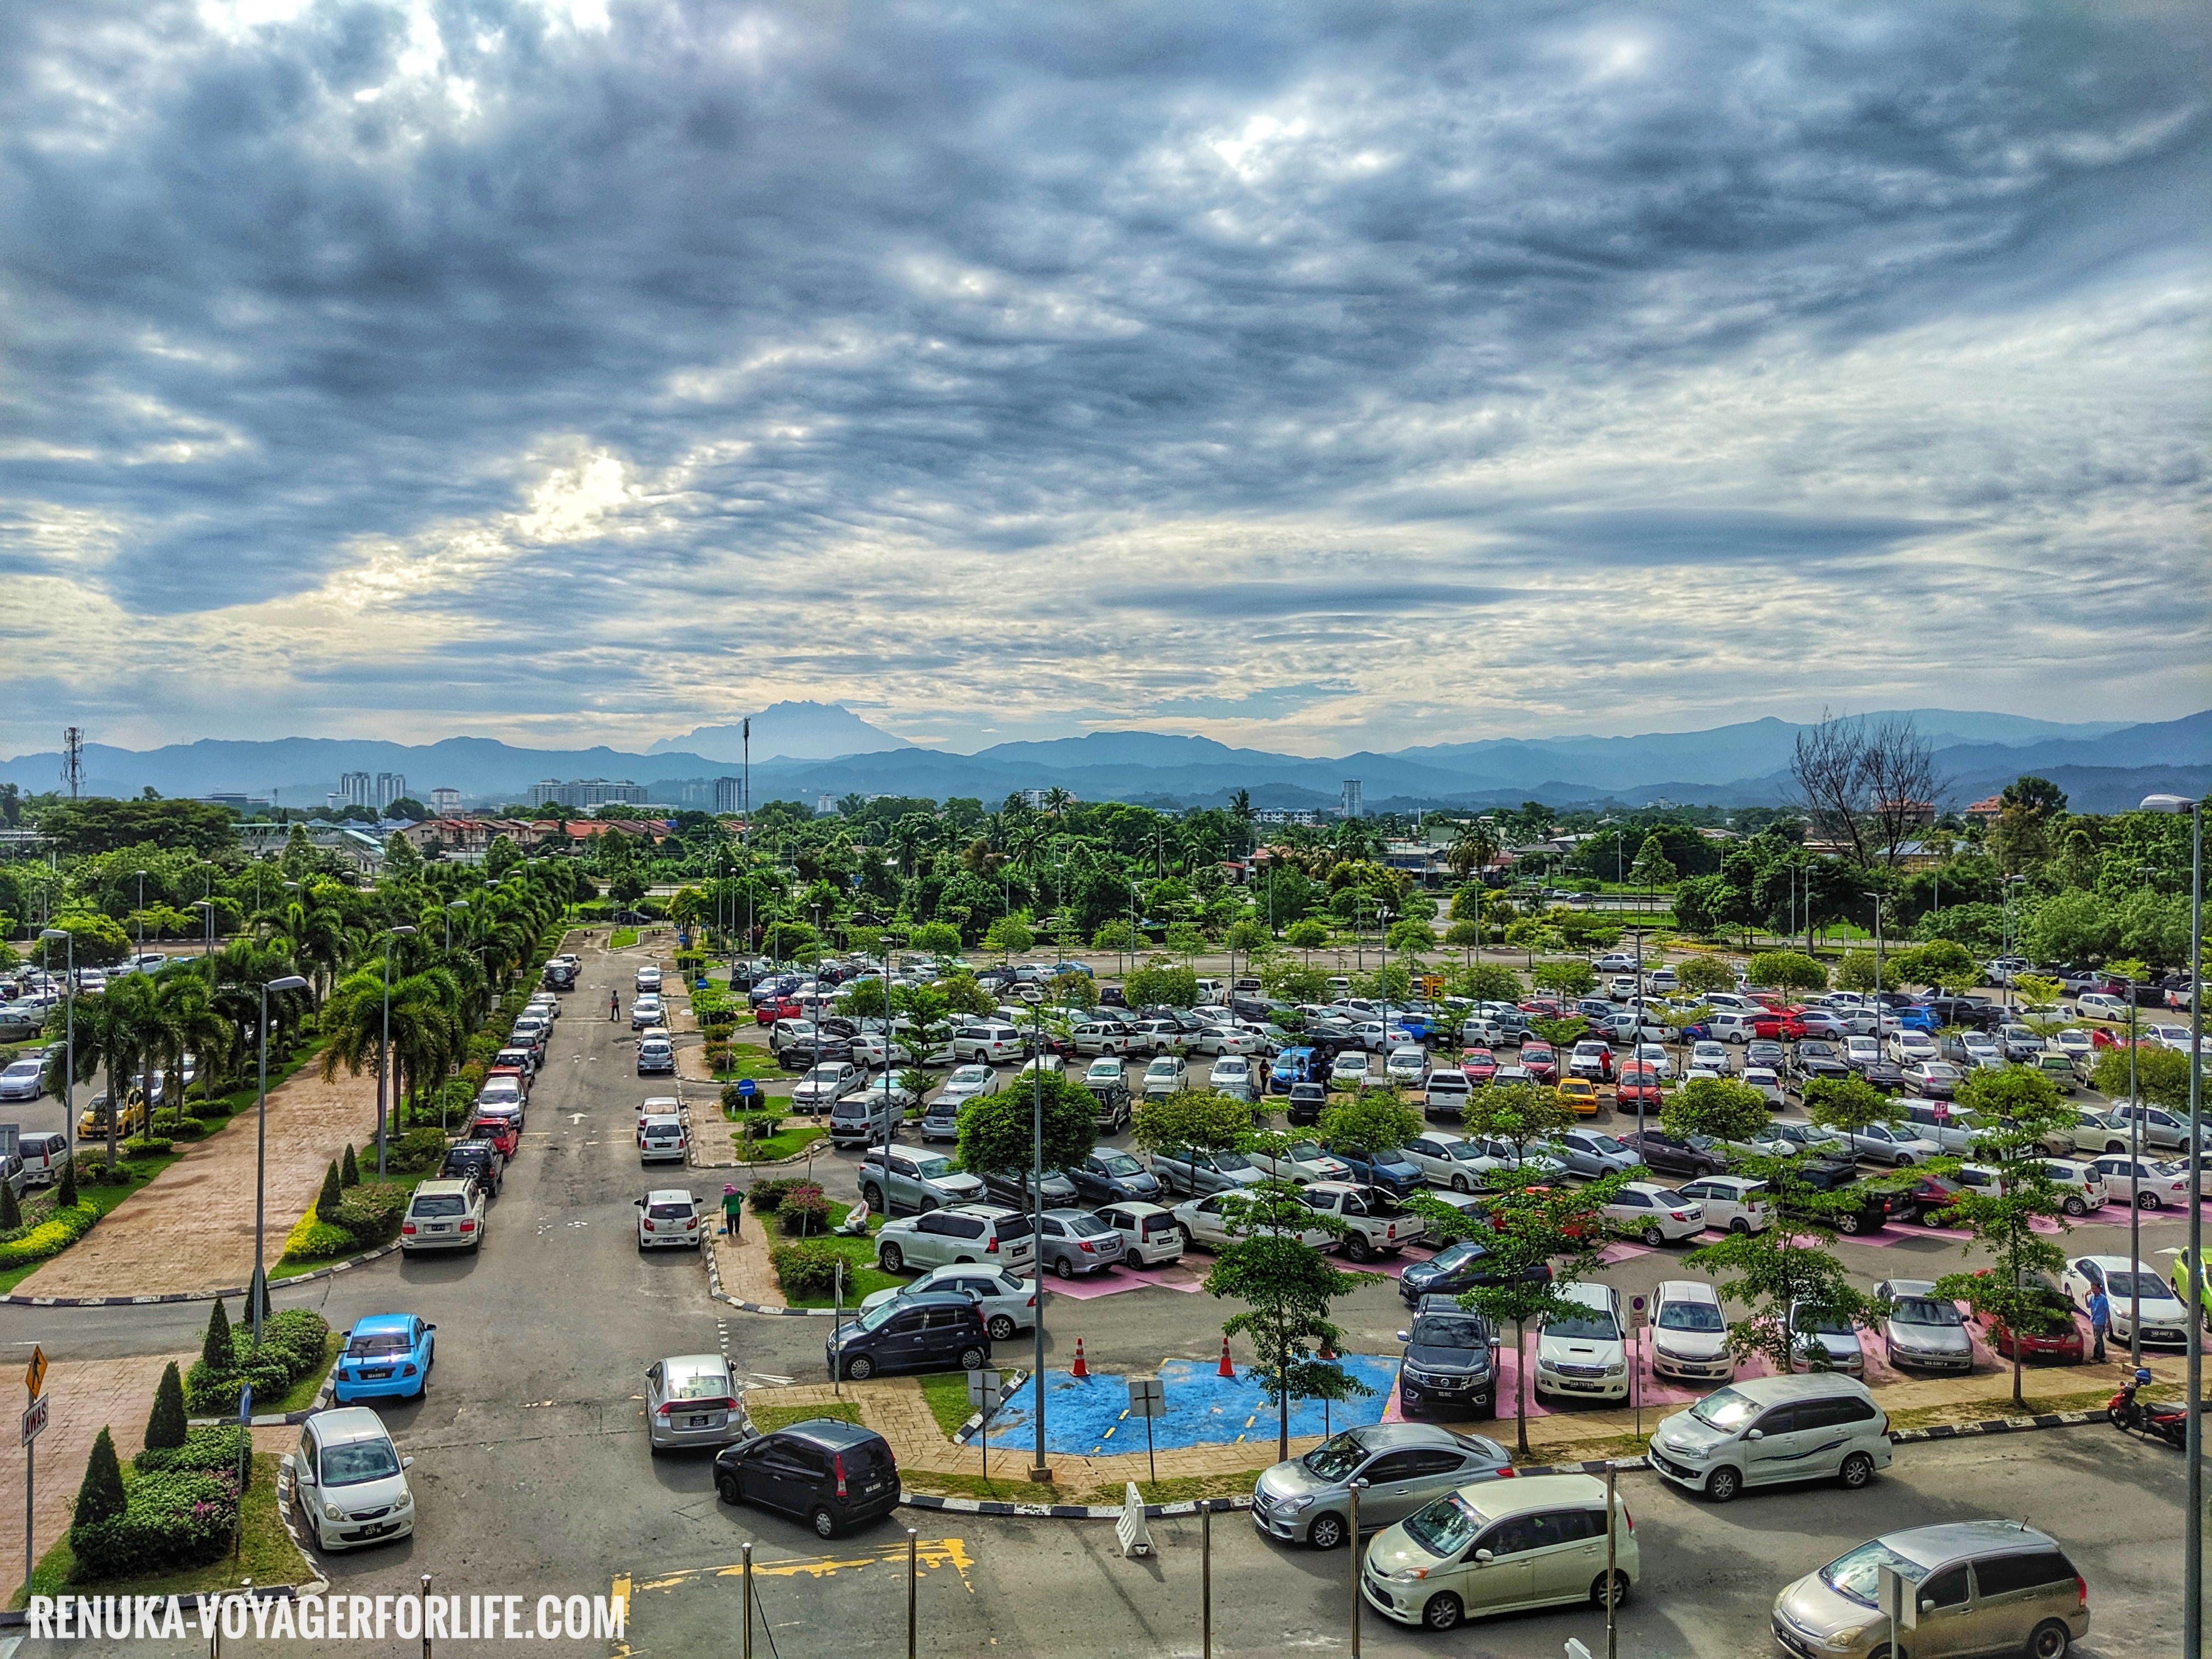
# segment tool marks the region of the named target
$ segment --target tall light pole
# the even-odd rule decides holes
[[[65,1160],[73,1162],[75,1113],[74,1103],[74,1002],[76,993],[74,965],[74,935],[69,930],[49,927],[41,931],[41,941],[64,940],[67,946],[65,990],[65,1067],[64,1097],[64,1113]]]
[[[144,908],[143,889],[147,872],[142,869],[136,872],[137,882],[137,942],[139,954],[143,955],[143,915]]]
[[[193,902],[193,908],[202,908],[205,916],[205,927],[204,943],[204,959],[211,957],[213,922],[215,906],[210,896],[204,896],[203,900]]]
[[[2190,922],[2191,1020],[2189,1072],[2188,1258],[2191,1341],[2187,1356],[2185,1439],[2186,1496],[2182,1654],[2188,1659],[2201,1659],[2203,1539],[2202,1345],[2196,1334],[2201,1316],[2204,1279],[2201,1184],[2203,1162],[2202,1070],[2203,991],[2203,799],[2153,793],[2139,803],[2141,811],[2189,815],[2191,822],[2191,918]]]
[[[391,940],[395,937],[415,936],[417,928],[410,925],[399,925],[386,929],[383,968],[383,1011],[378,1076],[377,1171],[380,1180],[386,1176],[387,1091],[390,1088],[390,1045],[389,1025],[391,975]],[[391,1102],[395,1110],[397,1103],[395,1092]]]
[[[449,902],[444,908],[444,920],[445,928],[444,948],[449,954],[451,946],[451,927],[453,914],[456,911],[465,911],[468,908],[468,902],[465,899]]]
[[[1032,1375],[1036,1393],[1034,1416],[1034,1455],[1030,1477],[1033,1482],[1048,1482],[1053,1478],[1046,1460],[1046,1383],[1044,1373],[1046,1294],[1042,1283],[1042,1222],[1043,1215],[1042,1090],[1042,1000],[1033,1006],[1033,1031],[1037,1054],[1032,1057],[1033,1097],[1032,1275],[1037,1295],[1037,1311],[1033,1328],[1033,1355]]]
[[[249,1292],[253,1346],[258,1351],[263,1332],[263,1304],[265,1295],[264,1248],[265,1218],[265,1129],[268,1000],[269,993],[307,989],[307,981],[300,975],[286,975],[259,986],[258,1035],[259,1049],[257,1093],[256,1209],[253,1274]]]

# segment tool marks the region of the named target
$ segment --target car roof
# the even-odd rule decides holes
[[[664,1201],[668,1202],[696,1202],[691,1192],[685,1189],[669,1188],[649,1190],[645,1196],[648,1202]]]
[[[875,1431],[830,1419],[810,1419],[772,1431],[772,1437],[800,1440],[832,1450],[841,1450],[867,1443],[883,1443],[887,1455],[890,1448]],[[975,1305],[964,1296],[950,1294],[933,1299],[967,1308]]]
[[[1878,1542],[1899,1555],[1936,1569],[1961,1557],[1986,1555],[1995,1552],[2038,1552],[2059,1549],[2056,1540],[2021,1522],[1995,1519],[1951,1522],[1902,1530],[1883,1535]]]
[[[1727,1385],[1759,1405],[1767,1405],[1825,1397],[1838,1392],[1871,1398],[1865,1384],[1840,1372],[1808,1373],[1786,1376],[1770,1376],[1740,1378]]]
[[[415,1189],[414,1197],[465,1194],[471,1190],[472,1183],[454,1178],[434,1178],[419,1182]]]
[[[1660,1282],[1656,1288],[1656,1295],[1660,1300],[1719,1305],[1717,1293],[1711,1284],[1704,1280],[1669,1279]]]
[[[1883,1281],[1876,1287],[1877,1295],[1886,1295],[1892,1298],[1933,1297],[1935,1291],[1934,1281],[1912,1279],[1893,1279]]]
[[[1443,1447],[1458,1450],[1466,1449],[1461,1437],[1451,1431],[1437,1425],[1407,1423],[1380,1423],[1358,1426],[1354,1431],[1360,1444],[1370,1451],[1412,1447]]]
[[[317,1413],[310,1419],[320,1446],[391,1438],[381,1417],[372,1408],[363,1406],[333,1408]]]
[[[2076,1261],[2092,1263],[2106,1271],[2154,1273],[2153,1269],[2140,1261],[2131,1262],[2128,1257],[2114,1255],[2094,1255],[2075,1258]]]
[[[666,1357],[661,1363],[666,1373],[729,1372],[729,1362],[722,1355],[712,1353],[695,1353]]]
[[[1165,1207],[1148,1200],[1116,1200],[1100,1206],[1101,1210],[1109,1209],[1117,1212],[1135,1215],[1143,1215],[1157,1213],[1172,1213]]]
[[[375,1334],[386,1332],[406,1332],[411,1326],[416,1316],[400,1313],[365,1316],[354,1321],[350,1328],[350,1334]]]
[[[645,1127],[656,1127],[668,1125],[680,1125],[680,1117],[675,1114],[646,1114],[643,1120]]]

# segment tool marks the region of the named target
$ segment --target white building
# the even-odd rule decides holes
[[[371,774],[364,771],[342,773],[335,804],[344,806],[359,806],[374,808],[382,805],[375,797],[376,780]]]
[[[647,789],[629,780],[612,781],[599,779],[559,781],[548,779],[532,785],[527,799],[531,805],[553,805],[574,808],[590,808],[609,804],[645,804]]]
[[[1343,781],[1340,812],[1344,818],[1355,818],[1364,817],[1363,786],[1361,780],[1349,779]]]
[[[714,779],[714,811],[719,814],[738,813],[743,810],[743,781],[741,777],[726,776]]]
[[[407,796],[406,779],[404,774],[396,772],[381,772],[376,775],[374,799],[368,803],[380,811],[394,801]]]
[[[441,817],[452,816],[458,811],[460,803],[460,793],[456,789],[447,787],[437,787],[431,790],[428,803],[434,815]]]

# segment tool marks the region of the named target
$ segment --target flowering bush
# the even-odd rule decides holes
[[[34,1225],[19,1230],[14,1237],[0,1237],[0,1271],[46,1261],[82,1237],[100,1218],[95,1206],[82,1203],[65,1209],[58,1207],[46,1219]]]
[[[230,1547],[238,1525],[240,1494],[234,1472],[174,1469],[140,1474],[126,1484],[126,1508],[122,1515],[71,1527],[70,1539],[80,1581],[144,1575],[162,1570],[193,1566],[216,1559]]]

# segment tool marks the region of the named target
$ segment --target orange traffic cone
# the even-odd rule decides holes
[[[1221,1357],[1218,1369],[1218,1376],[1233,1379],[1236,1376],[1231,1358],[1228,1339],[1224,1336],[1223,1340]]]
[[[1079,1337],[1071,1374],[1075,1378],[1085,1378],[1090,1375],[1087,1367],[1082,1339]]]

